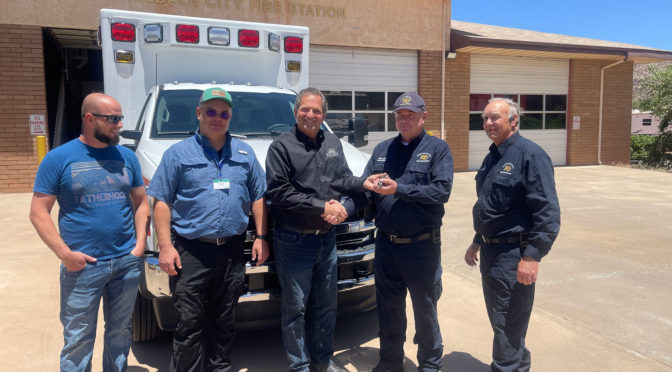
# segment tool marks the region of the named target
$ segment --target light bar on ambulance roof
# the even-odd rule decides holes
[[[133,24],[116,22],[111,24],[111,34],[112,40],[116,41],[127,42],[135,42],[135,27]]]
[[[183,43],[192,43],[197,44],[199,41],[199,30],[198,26],[194,25],[178,24],[176,27],[176,41]]]
[[[163,29],[162,25],[158,24],[146,24],[143,29],[144,37],[145,42],[150,43],[159,43],[163,41]]]
[[[303,41],[301,38],[297,37],[285,37],[284,41],[284,48],[286,53],[302,53],[303,49]]]
[[[280,50],[281,42],[281,38],[278,34],[269,33],[268,37],[268,41],[269,49],[272,51],[278,51]]]
[[[230,45],[230,29],[223,27],[208,27],[208,43],[212,45],[219,45],[226,46]]]
[[[238,43],[240,47],[259,48],[259,31],[246,29],[241,29],[238,33]]]

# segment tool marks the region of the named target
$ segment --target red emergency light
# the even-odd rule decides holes
[[[176,38],[178,42],[187,43],[199,43],[199,30],[198,26],[194,25],[178,24],[176,27]]]
[[[259,32],[255,30],[241,29],[238,33],[238,40],[239,46],[243,47],[258,48],[260,43],[259,38]]]
[[[112,23],[111,28],[112,40],[116,41],[127,42],[135,42],[135,27],[133,24],[125,23]]]
[[[284,48],[286,53],[302,53],[303,49],[303,43],[302,38],[296,37],[286,37],[284,40]]]

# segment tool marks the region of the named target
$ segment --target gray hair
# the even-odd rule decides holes
[[[508,112],[509,121],[512,121],[514,117],[518,117],[518,121],[516,123],[516,127],[518,127],[520,120],[520,114],[521,110],[518,103],[509,98],[501,97],[497,97],[489,99],[488,103],[495,102],[503,102],[507,104],[509,108],[509,114]]]
[[[318,89],[313,87],[309,87],[300,91],[296,97],[294,109],[297,110],[300,106],[302,98],[307,95],[315,95],[321,97],[322,101],[322,114],[326,117],[328,107],[326,98],[322,92]]]

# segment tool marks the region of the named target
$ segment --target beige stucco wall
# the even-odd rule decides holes
[[[300,0],[66,0],[0,0],[0,24],[18,24],[81,29],[96,29],[99,24],[99,9],[106,8],[227,19],[308,26],[311,31],[311,43],[315,44],[424,50],[442,50],[442,15],[445,9],[445,21],[450,21],[450,0]]]

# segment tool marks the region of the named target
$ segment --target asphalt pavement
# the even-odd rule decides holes
[[[549,255],[541,262],[534,309],[527,337],[534,371],[672,371],[672,260],[670,253],[672,230],[672,173],[605,166],[556,167],[556,180],[562,212],[561,232]],[[0,268],[0,357],[5,371],[56,371],[63,340],[58,316],[59,300],[58,271],[59,261],[39,239],[27,218],[31,193],[0,195],[0,210],[5,211],[0,230],[3,258]],[[474,172],[456,173],[451,199],[447,204],[442,230],[443,294],[439,303],[440,324],[444,341],[444,371],[466,371],[485,372],[489,370],[492,331],[489,326],[483,300],[478,269],[469,267],[463,262],[463,255],[472,238],[471,207],[475,200]],[[337,325],[335,362],[350,371],[369,371],[378,360],[377,315],[374,311],[339,319]],[[232,354],[235,370],[263,372],[287,370],[279,328],[239,333]],[[128,371],[167,371],[170,355],[170,339],[132,345]],[[408,303],[407,310],[409,325],[407,335],[405,369],[413,372],[416,366],[412,309]],[[102,337],[102,315],[94,352],[93,371],[101,371]]]

